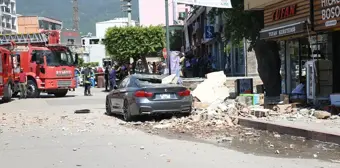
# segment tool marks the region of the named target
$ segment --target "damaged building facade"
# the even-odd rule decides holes
[[[257,2],[250,0],[245,0],[245,10],[264,10],[264,27],[260,33],[261,39],[276,41],[280,48],[281,68],[282,90],[282,94],[293,94],[301,83],[306,86],[300,93],[309,100],[314,102],[328,100],[336,93],[340,93],[340,81],[335,79],[340,78],[340,59],[338,56],[340,53],[340,22],[340,2],[335,0],[331,1],[325,0],[264,0]]]
[[[245,39],[236,44],[229,42],[223,35],[224,28],[224,24],[223,20],[221,16],[216,16],[216,18],[212,19],[208,17],[209,12],[212,8],[208,7],[198,6],[199,7],[194,7],[185,20],[184,25],[184,34],[185,42],[184,47],[186,52],[191,52],[197,57],[207,57],[211,56],[213,61],[215,65],[215,69],[218,70],[224,71],[227,76],[258,76],[257,69],[257,63],[254,51],[248,52],[248,41]]]

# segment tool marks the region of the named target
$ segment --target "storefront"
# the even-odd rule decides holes
[[[318,48],[321,54],[325,56],[327,60],[328,59],[332,61],[333,67],[332,66],[333,72],[333,78],[332,82],[333,86],[333,93],[340,93],[340,63],[340,23],[339,24],[340,18],[340,1],[317,0],[313,0],[313,7],[314,9],[312,13],[313,17],[312,19],[314,31],[327,37],[327,41],[323,44],[319,42]]]
[[[282,87],[282,93],[291,93],[294,88],[298,85],[302,79],[301,77],[306,76],[306,70],[304,65],[306,61],[310,59],[311,52],[309,42],[309,38],[312,34],[311,30],[311,26],[309,23],[310,13],[311,6],[310,1],[302,0],[286,0],[275,4],[265,7],[264,12],[264,24],[265,28],[260,31],[260,37],[261,39],[278,41],[277,42],[280,46],[281,67]]]

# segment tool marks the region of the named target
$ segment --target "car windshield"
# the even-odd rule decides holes
[[[52,50],[48,50],[44,53],[46,57],[48,67],[49,66],[70,66],[74,64],[73,57],[71,53],[68,49],[62,48],[49,48]]]

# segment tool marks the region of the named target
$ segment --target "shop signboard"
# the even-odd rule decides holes
[[[177,0],[177,3],[184,4],[200,6],[210,7],[221,8],[232,8],[231,1],[232,0]]]
[[[268,39],[275,38],[292,35],[305,32],[306,30],[306,24],[309,17],[310,19],[310,4],[311,4],[309,0],[286,0],[264,7],[264,29],[261,30],[260,35],[260,39]]]
[[[297,4],[292,4],[294,5],[291,5],[279,8],[274,11],[273,12],[272,17],[273,21],[277,21],[279,20],[286,19],[286,18],[294,16],[296,13]]]
[[[260,32],[260,38],[262,39],[275,38],[290,35],[303,32],[305,29],[305,23],[303,22],[299,22],[297,23],[288,25],[271,29],[265,29],[261,31]]]
[[[314,30],[318,31],[323,30],[338,28],[339,28],[340,24],[339,25],[340,19],[340,0],[315,0],[313,1],[314,13]]]

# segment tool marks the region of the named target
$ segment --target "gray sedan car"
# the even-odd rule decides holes
[[[120,84],[113,89],[106,97],[106,110],[108,115],[114,113],[123,115],[126,121],[132,120],[136,116],[149,114],[176,113],[184,115],[190,115],[192,108],[192,103],[193,99],[191,95],[190,90],[182,86],[174,84],[162,84],[161,81],[164,76],[158,75],[147,75],[135,74],[129,76],[122,80]]]

